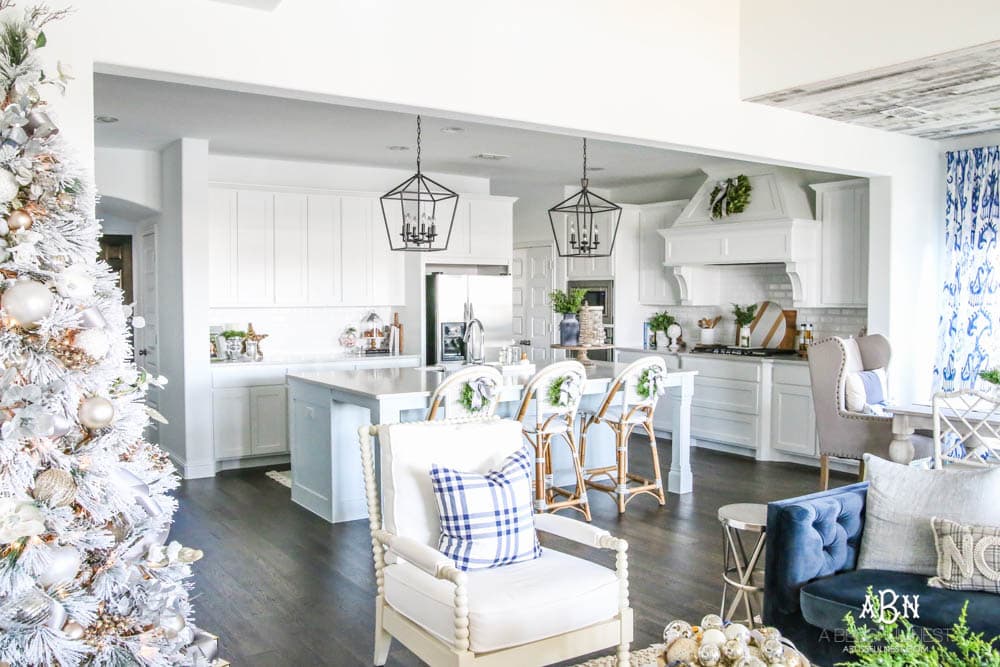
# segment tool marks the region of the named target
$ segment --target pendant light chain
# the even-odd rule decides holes
[[[582,179],[587,179],[587,140],[585,137],[583,140],[583,172]]]
[[[417,141],[416,145],[417,151],[416,159],[417,165],[417,172],[420,173],[421,167],[421,116],[417,114]]]

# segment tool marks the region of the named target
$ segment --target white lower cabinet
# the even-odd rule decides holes
[[[283,454],[288,452],[286,390],[284,385],[216,388],[213,392],[213,431],[216,459],[220,460],[263,455]]]
[[[812,398],[808,365],[775,364],[773,371],[771,440],[773,448],[781,452],[812,457],[818,455],[815,411]]]
[[[251,445],[252,455],[279,454],[288,452],[287,407],[287,388],[283,385],[271,386],[251,387],[249,393],[251,425]]]

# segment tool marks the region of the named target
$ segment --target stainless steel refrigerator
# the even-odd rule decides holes
[[[426,276],[427,331],[426,342],[427,364],[457,364],[464,361],[464,345],[462,341],[471,314],[483,323],[485,331],[485,346],[486,362],[497,361],[499,357],[499,348],[510,345],[512,338],[512,280],[510,275],[465,275],[437,273]]]

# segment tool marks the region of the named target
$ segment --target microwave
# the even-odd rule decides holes
[[[590,280],[572,280],[567,282],[567,289],[583,289],[586,291],[585,300],[587,305],[592,306],[601,306],[604,308],[603,313],[603,321],[605,325],[613,325],[613,281],[609,280],[604,281]]]

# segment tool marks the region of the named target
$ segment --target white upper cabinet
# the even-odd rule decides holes
[[[679,303],[680,299],[676,282],[664,267],[665,253],[663,239],[658,230],[670,228],[687,204],[689,200],[679,200],[641,206],[639,212],[639,223],[637,227],[637,239],[639,258],[637,269],[639,286],[639,303],[645,305],[673,305]]]
[[[822,223],[821,299],[823,306],[863,306],[867,304],[868,272],[869,195],[867,179],[853,179],[844,181],[811,185],[816,192],[816,216]]]
[[[236,255],[235,290],[237,303],[252,305],[274,303],[274,243],[273,194],[252,190],[241,190],[237,192],[236,223]]]
[[[615,244],[610,256],[580,257],[575,257],[567,259],[567,279],[574,280],[593,278],[610,279],[615,279],[616,258],[619,254],[620,238],[614,239],[614,217],[606,214],[597,217],[595,226],[600,244],[595,252],[606,253],[614,240]],[[564,215],[565,230],[562,239],[568,238],[570,227],[570,215]],[[625,218],[629,211],[623,211],[619,225],[622,229],[627,226]],[[563,240],[563,250],[573,252],[567,242]]]
[[[307,240],[305,269],[307,277],[307,299],[310,304],[319,305],[341,303],[343,283],[341,204],[341,197],[327,195],[308,195],[307,200],[306,222],[307,232]]]
[[[210,190],[209,205],[209,219],[208,223],[210,260],[209,265],[209,276],[210,302],[214,305],[228,305],[236,302],[236,209],[237,194],[234,190],[214,189]]]
[[[305,304],[308,299],[308,265],[303,259],[307,257],[308,244],[307,196],[298,194],[274,194],[274,303],[279,304]]]
[[[375,305],[395,305],[405,303],[405,252],[391,250],[384,221],[378,199],[372,200],[369,238],[370,248],[367,255],[371,257],[370,271],[367,280],[368,303]]]
[[[369,305],[371,268],[372,264],[371,248],[372,244],[371,226],[372,203],[370,199],[362,196],[345,196],[340,198],[341,207],[342,247],[340,262],[343,279],[343,305],[360,306]]]
[[[487,258],[491,257],[508,258],[513,254],[513,199],[470,199],[469,204],[471,231],[470,254],[474,257]]]

